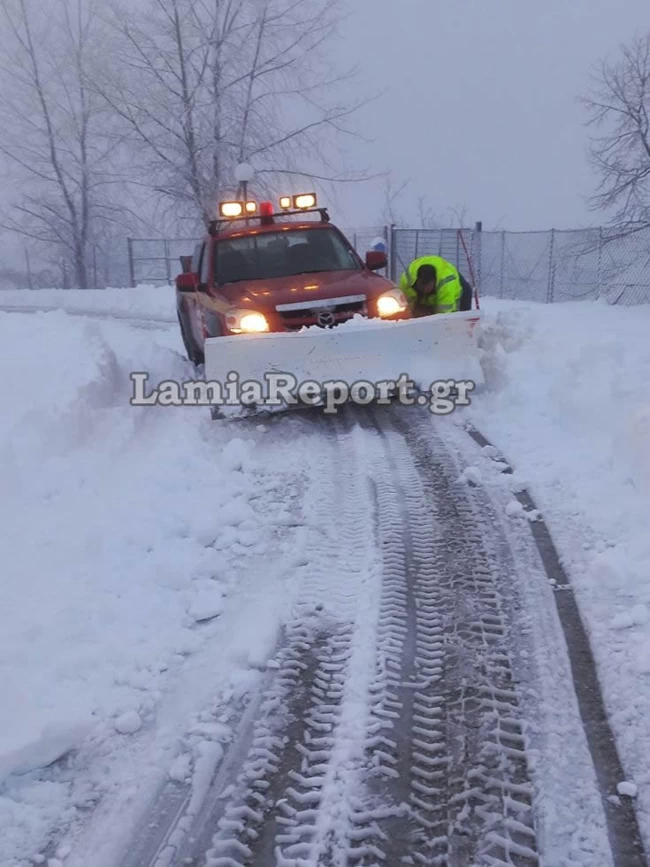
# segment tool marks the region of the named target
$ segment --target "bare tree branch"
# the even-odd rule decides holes
[[[4,26],[7,59],[0,70],[0,152],[12,162],[21,180],[21,197],[3,223],[13,231],[51,244],[68,258],[77,286],[86,288],[88,262],[92,245],[109,219],[107,194],[110,184],[109,156],[118,145],[107,140],[108,127],[105,106],[100,104],[88,86],[89,71],[98,42],[98,20],[91,0],[48,0],[46,9],[30,0],[0,0],[0,20]]]
[[[613,212],[612,223],[619,227],[627,227],[631,230],[640,225],[650,226],[650,33],[622,47],[620,56],[615,62],[602,62],[593,74],[590,92],[580,100],[587,110],[587,124],[597,132],[591,138],[589,154],[590,160],[600,179],[596,195],[592,197],[591,204],[594,209]]]

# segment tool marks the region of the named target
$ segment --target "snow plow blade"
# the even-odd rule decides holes
[[[308,381],[318,383],[323,391],[334,381],[342,381],[350,386],[361,381],[372,383],[397,380],[404,375],[420,389],[427,391],[433,382],[453,380],[474,382],[478,386],[484,382],[479,356],[478,339],[479,312],[473,311],[432,316],[392,322],[359,317],[335,328],[325,329],[315,327],[292,333],[275,333],[208,338],[205,343],[205,378],[210,383],[225,383],[236,374],[239,383],[256,382],[261,384],[265,401],[269,396],[270,376],[282,375],[290,378],[292,389]]]

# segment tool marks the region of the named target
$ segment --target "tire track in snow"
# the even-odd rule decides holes
[[[559,620],[566,640],[573,687],[585,731],[587,744],[592,757],[614,862],[621,867],[643,867],[648,863],[634,806],[630,799],[618,797],[617,786],[625,776],[607,714],[594,658],[569,577],[562,564],[546,522],[542,518],[531,525],[532,534],[547,576],[554,586],[554,596]],[[491,458],[503,473],[512,475],[513,469],[507,461],[477,429],[470,425],[465,430],[479,447],[492,449]],[[515,492],[514,496],[527,512],[537,512],[536,504],[526,489]]]
[[[339,429],[337,438],[324,439],[320,428],[320,450],[314,455],[312,506],[309,527],[314,545],[300,597],[287,628],[286,642],[277,659],[280,671],[264,697],[252,736],[252,744],[235,783],[223,793],[223,804],[201,823],[212,839],[201,833],[188,851],[177,851],[171,864],[204,864],[208,867],[259,867],[340,863],[342,829],[350,817],[346,798],[364,758],[369,686],[372,679],[376,615],[373,611],[373,596],[379,602],[380,575],[372,531],[371,499],[365,476],[355,471],[359,432]]]
[[[305,566],[304,583],[277,660],[278,670],[249,729],[250,747],[233,785],[221,785],[219,804],[206,815],[199,835],[191,828],[192,846],[161,867],[373,867],[403,864],[471,867],[532,867],[543,862],[538,852],[534,797],[520,687],[513,672],[511,632],[504,611],[504,573],[512,578],[504,550],[510,546],[501,525],[479,514],[471,492],[457,481],[459,472],[446,441],[426,424],[398,411],[346,410],[339,419],[305,423],[314,439],[309,525],[312,554]]]
[[[380,628],[379,681],[382,695],[373,713],[387,727],[381,742],[370,745],[371,764],[384,784],[368,786],[373,795],[383,795],[383,807],[407,805],[407,813],[388,816],[369,810],[356,816],[359,824],[377,828],[377,849],[390,865],[410,858],[409,863],[439,865],[492,864],[525,867],[539,863],[533,815],[533,793],[525,750],[526,742],[508,652],[508,635],[493,574],[498,564],[491,563],[467,497],[453,482],[456,477],[441,440],[429,452],[409,436],[409,430],[395,413],[368,415],[378,435],[373,465],[390,467],[390,473],[376,474],[380,536],[398,540],[385,548],[384,620]],[[360,846],[358,862],[376,865],[376,854]],[[415,610],[415,637],[409,635]]]

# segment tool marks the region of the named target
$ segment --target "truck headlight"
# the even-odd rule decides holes
[[[226,314],[226,324],[229,330],[233,333],[263,333],[269,331],[269,325],[265,316],[260,313],[247,310],[233,309]]]
[[[377,301],[377,309],[380,317],[386,318],[405,311],[408,307],[408,302],[403,292],[399,289],[393,289],[381,295]]]

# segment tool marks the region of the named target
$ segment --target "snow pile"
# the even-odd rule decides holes
[[[568,477],[591,475],[593,486],[606,474],[639,495],[650,495],[650,451],[647,446],[650,433],[650,354],[646,340],[650,326],[650,306],[621,308],[588,302],[548,305],[486,300],[481,343],[487,354],[483,364],[488,372],[489,389],[484,399],[475,398],[484,426],[507,436],[508,442],[500,445],[527,450],[534,466],[551,469],[557,482]],[[612,503],[605,502],[605,517],[612,517]],[[580,442],[580,452],[566,446]],[[526,460],[527,473],[532,464]]]
[[[108,288],[104,290],[78,290],[46,289],[30,291],[26,290],[0,290],[0,310],[63,310],[71,313],[110,316],[117,318],[137,318],[165,322],[176,322],[176,304],[174,287],[169,286],[140,285],[134,288]]]
[[[650,715],[650,445],[650,306],[620,308],[595,302],[546,305],[485,299],[481,341],[485,351],[484,365],[489,383],[486,390],[474,396],[470,412],[477,426],[510,460],[517,471],[511,482],[513,493],[520,488],[523,477],[545,516],[577,592],[577,598],[590,633],[605,694],[629,776],[646,781],[639,794],[645,810],[650,808],[650,753],[646,726]],[[509,510],[513,517],[521,511],[515,500]]]
[[[0,527],[0,557],[3,567],[0,615],[0,864],[21,867],[46,846],[50,833],[66,827],[111,786],[124,799],[147,773],[124,749],[134,738],[143,737],[143,750],[158,749],[151,772],[162,773],[160,751],[170,749],[203,690],[214,692],[214,680],[222,668],[229,677],[234,664],[224,649],[237,643],[226,630],[234,629],[244,667],[249,653],[263,657],[282,595],[273,584],[268,564],[265,573],[272,597],[254,625],[251,605],[231,625],[224,614],[229,603],[267,558],[274,519],[268,518],[267,497],[279,497],[269,480],[276,477],[258,463],[251,443],[230,426],[212,422],[204,408],[130,407],[130,370],[148,370],[155,378],[189,378],[192,368],[182,357],[176,327],[163,332],[142,331],[118,322],[85,319],[59,313],[0,314],[0,364],[13,375],[0,379]],[[176,695],[164,712],[166,727],[156,725],[163,698],[210,643],[219,628],[226,636],[184,701]],[[275,503],[278,522],[285,513]]]

